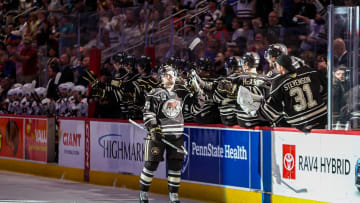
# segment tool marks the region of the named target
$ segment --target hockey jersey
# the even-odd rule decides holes
[[[146,99],[143,116],[144,124],[149,130],[156,127],[160,127],[162,133],[166,136],[174,136],[179,137],[183,135],[184,129],[184,125],[183,108],[185,104],[192,106],[193,105],[197,105],[202,106],[204,102],[204,94],[199,94],[193,95],[186,89],[181,86],[175,85],[173,91],[169,91],[163,88],[164,87],[153,89],[147,94]]]
[[[275,121],[284,116],[285,121],[293,127],[303,131],[307,132],[314,128],[321,127],[327,119],[327,81],[324,75],[315,70],[305,67],[300,69],[296,69],[295,72],[282,75],[276,78],[272,83],[270,94],[263,105],[261,105],[259,112],[260,114],[271,121]]]
[[[241,97],[243,95],[238,95],[239,87],[244,87],[250,91],[253,94],[263,98],[267,95],[270,88],[270,83],[268,86],[269,79],[256,73],[250,72],[252,73],[242,73],[232,80],[233,88],[237,94],[237,97]],[[251,128],[257,126],[261,126],[268,125],[268,123],[262,121],[258,114],[249,112],[244,109],[237,103],[235,112],[236,114],[237,124],[242,127]],[[262,101],[256,101],[260,104]]]

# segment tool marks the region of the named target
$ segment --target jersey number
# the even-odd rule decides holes
[[[295,111],[299,112],[304,110],[307,108],[311,108],[317,105],[317,102],[313,99],[313,95],[309,84],[305,84],[301,87],[303,88],[299,87],[292,88],[289,92],[291,97],[295,96],[294,100],[298,103],[293,106],[293,107]],[[304,94],[305,91],[305,95]],[[306,97],[304,96],[306,95]]]

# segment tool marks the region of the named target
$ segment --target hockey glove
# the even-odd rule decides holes
[[[161,142],[161,139],[165,137],[164,136],[159,127],[155,127],[155,128],[150,129],[149,133],[150,137],[150,139],[154,142]]]

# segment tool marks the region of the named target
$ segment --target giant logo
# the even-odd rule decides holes
[[[296,155],[296,150],[295,145],[290,145],[284,144],[283,147],[283,178],[288,179],[296,179],[296,166],[295,168],[296,163],[295,159]]]

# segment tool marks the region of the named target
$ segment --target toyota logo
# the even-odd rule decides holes
[[[291,171],[294,167],[295,160],[294,159],[293,155],[291,153],[287,153],[286,155],[285,153],[283,164],[284,164],[284,168],[289,171]]]

